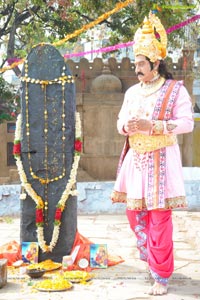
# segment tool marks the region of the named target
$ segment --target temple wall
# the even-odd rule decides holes
[[[138,82],[134,72],[134,65],[128,58],[124,58],[119,63],[114,57],[105,62],[100,58],[95,58],[92,63],[83,57],[78,63],[71,60],[67,61],[72,73],[75,77],[76,95],[76,106],[81,115],[83,139],[83,153],[80,162],[77,181],[107,181],[114,180],[116,175],[116,170],[119,158],[124,142],[124,137],[119,135],[116,128],[117,116],[123,101],[125,91],[132,85]],[[7,123],[0,125],[0,184],[9,184],[19,182],[19,180],[15,165],[7,166],[7,143],[14,141],[14,132],[7,133]],[[179,135],[179,143],[182,157],[183,165],[187,167],[196,166],[200,166],[198,141],[200,137],[200,131],[199,120],[195,124],[195,128],[193,134]],[[175,79],[180,80],[184,80],[184,83],[190,94],[194,106],[195,98],[192,94],[193,90],[193,84],[192,67],[188,60],[187,67],[183,66],[183,58],[181,58],[177,64],[173,64],[171,60],[168,60],[169,71],[173,73]]]

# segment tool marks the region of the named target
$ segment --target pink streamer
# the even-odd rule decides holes
[[[130,42],[117,44],[115,45],[102,48],[94,50],[90,50],[90,51],[74,53],[66,54],[65,53],[64,58],[78,57],[88,55],[86,54],[98,53],[102,53],[114,51],[120,49],[131,46],[134,44],[134,40]],[[173,26],[169,28],[166,30],[167,34],[169,34],[174,31],[179,29],[187,25],[200,19],[200,15],[195,15],[189,19]]]
[[[197,16],[194,16],[191,18],[187,20],[173,26],[166,30],[167,34],[168,34],[187,25],[190,23],[197,21],[199,18],[200,20],[200,15],[195,15]]]
[[[110,46],[94,50],[86,51],[87,52],[82,52],[67,54],[64,55],[64,58],[68,58],[73,57],[83,56],[88,54],[97,53],[102,53],[109,52],[122,48],[128,47],[133,45],[135,43],[133,42],[128,42],[126,43],[119,44],[112,46]]]
[[[13,63],[21,61],[21,59],[17,58],[13,57],[15,58],[8,58],[7,61],[9,65],[12,65]]]

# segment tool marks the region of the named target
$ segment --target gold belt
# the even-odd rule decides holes
[[[129,137],[129,141],[130,147],[140,153],[144,154],[145,152],[149,152],[154,151],[160,149],[164,147],[170,146],[176,144],[177,144],[177,139],[176,135],[158,135],[150,136],[138,133]]]

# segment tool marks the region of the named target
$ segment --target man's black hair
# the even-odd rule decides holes
[[[158,69],[158,73],[163,77],[166,79],[173,79],[173,75],[167,70],[166,62],[165,64],[164,60],[160,60],[160,63]],[[154,63],[150,61],[151,60],[147,57],[145,58],[149,61],[150,65],[152,71],[154,67]]]

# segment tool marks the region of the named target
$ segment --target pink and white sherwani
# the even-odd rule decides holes
[[[138,154],[137,151],[130,148],[126,154],[117,177],[114,187],[114,191],[111,197],[113,202],[127,202],[127,209],[140,209],[147,208],[147,210],[156,209],[164,209],[181,207],[185,207],[186,203],[180,151],[178,143],[171,146],[165,147],[165,163],[163,167],[165,174],[163,184],[163,196],[164,202],[155,204],[152,205],[148,200],[149,186],[149,175],[150,177],[149,162],[151,153]],[[140,83],[129,88],[125,94],[125,98],[118,117],[117,127],[120,134],[126,135],[123,129],[124,124],[132,117],[136,117],[149,120],[152,120],[155,113],[155,109],[159,98],[163,92],[163,86],[155,93],[145,97],[141,92],[141,87]],[[172,133],[176,135],[191,132],[193,129],[194,124],[191,99],[186,89],[181,82],[178,82],[179,86],[177,90],[172,92],[172,97],[174,97],[171,109],[170,119],[166,120],[163,120],[164,130],[163,134],[168,135]],[[167,131],[167,123],[171,125],[175,125],[173,130]],[[146,135],[152,134],[148,132],[139,132]],[[171,81],[170,79],[165,82]]]

